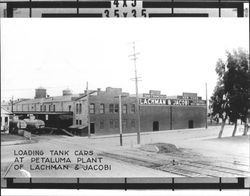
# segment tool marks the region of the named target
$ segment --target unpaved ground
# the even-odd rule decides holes
[[[112,171],[77,171],[73,170],[67,171],[29,171],[32,177],[36,176],[41,177],[106,177],[174,177],[180,176],[197,177],[233,177],[250,176],[249,167],[249,136],[241,136],[243,132],[238,132],[236,137],[231,137],[233,126],[226,126],[222,139],[217,139],[217,135],[220,127],[213,127],[206,129],[197,129],[179,130],[145,133],[141,135],[141,145],[136,145],[136,134],[128,134],[123,137],[123,146],[119,146],[119,138],[117,135],[111,136],[104,136],[87,138],[79,137],[55,136],[38,136],[33,139],[39,142],[32,144],[26,144],[11,146],[3,146],[1,151],[2,161],[5,165],[13,162],[13,158],[12,154],[14,149],[42,149],[46,150],[55,149],[68,149],[72,151],[77,149],[94,150],[96,156],[102,156],[105,163],[112,165]],[[158,143],[167,144],[172,144],[176,146],[176,150],[161,152],[144,146],[153,146]],[[23,174],[10,168],[9,172],[3,174],[7,176],[23,176]],[[29,164],[27,161],[25,169],[28,169]],[[70,156],[74,160],[74,154]]]
[[[117,151],[110,153],[101,153],[105,156],[120,160],[126,162],[161,171],[171,173],[174,175],[189,177],[229,177],[250,176],[249,169],[249,163],[246,159],[244,163],[242,159],[243,158],[237,159],[230,157],[224,158],[226,157],[205,156],[201,154],[188,149],[183,148],[179,148],[178,151],[168,152],[157,152],[147,151],[139,149],[128,149],[124,151]]]

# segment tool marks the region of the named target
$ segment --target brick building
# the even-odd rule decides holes
[[[196,128],[205,126],[206,118],[206,103],[199,97],[198,97],[196,93],[183,93],[182,97],[181,95],[175,96],[168,96],[159,94],[159,93],[155,94],[150,91],[149,94],[144,94],[140,101],[140,108],[141,130],[144,131],[152,131],[167,130],[189,128]]]
[[[88,119],[87,104],[89,101],[89,110],[90,132],[97,135],[102,134],[112,134],[119,133],[119,105],[118,96],[122,94],[122,128],[124,133],[136,132],[138,125],[136,106],[136,98],[128,93],[123,93],[121,88],[112,88],[108,87],[105,91],[98,90],[90,95],[88,101],[86,95],[75,100],[75,104],[76,112],[74,115],[73,127],[87,127]],[[198,97],[196,93],[185,93],[181,96],[176,96],[175,99],[167,97],[166,95],[161,95],[160,91],[151,91],[147,95],[145,92],[139,100],[140,106],[140,111],[141,131],[153,131],[177,129],[188,128],[196,128],[205,126],[206,116],[206,108],[205,101],[201,100],[201,97]],[[88,130],[84,129],[84,134],[86,134]]]
[[[88,104],[89,101],[89,112],[90,132],[93,134],[112,134],[119,133],[119,103],[118,96],[122,94],[122,124],[124,132],[135,132],[137,124],[136,119],[136,112],[135,108],[136,98],[129,95],[129,93],[124,93],[121,88],[115,88],[107,87],[106,91],[102,91],[98,88],[97,91],[93,91],[89,96],[89,100],[87,100],[87,96],[85,95],[76,99],[75,104],[75,109],[76,107],[75,113],[73,119],[73,127],[77,127],[77,125],[83,127],[87,127],[87,120],[88,114],[87,110]],[[84,131],[86,135],[86,128]]]
[[[46,95],[46,91],[42,90],[36,91],[35,99],[20,101],[13,105],[13,113],[17,115],[24,115],[33,114],[37,118],[45,121],[46,126],[53,127],[62,127],[71,130],[78,135],[86,135],[88,132],[88,118],[89,120],[91,134],[99,135],[106,134],[119,134],[119,101],[118,96],[122,95],[122,127],[124,133],[136,132],[138,128],[138,123],[136,107],[136,97],[125,92],[122,92],[122,88],[115,88],[107,87],[104,92],[100,89],[89,91],[89,97],[86,92],[74,95],[68,90],[64,90],[62,96],[50,97]],[[162,95],[160,91],[150,90],[149,93],[145,93],[139,98],[139,102],[141,127],[141,131],[155,131],[175,129],[205,127],[206,115],[206,106],[204,101],[194,93],[184,93],[180,96],[170,96]]]

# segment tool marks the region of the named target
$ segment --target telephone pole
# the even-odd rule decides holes
[[[11,111],[13,115],[13,103],[14,105],[13,101],[14,103],[13,97],[12,95],[11,102]]]
[[[206,130],[208,128],[207,117],[208,110],[208,106],[207,93],[207,83],[205,83],[206,95],[206,108],[205,112],[206,110],[205,121],[206,119],[205,124],[206,122],[205,126]]]
[[[135,42],[132,42],[133,46],[133,54],[128,56],[133,58],[130,59],[134,61],[134,65],[135,79],[134,77],[135,81],[136,97],[136,104],[137,120],[138,124],[137,137],[137,144],[140,144],[140,115],[139,104],[138,89],[138,84],[137,69],[136,63],[137,57],[138,54],[139,56],[139,53],[136,53],[135,46]]]
[[[122,124],[122,98],[124,98],[127,96],[123,96],[120,94],[119,96],[115,96],[114,98],[118,98],[119,100],[119,123],[120,137],[120,146],[124,145],[123,144],[122,133],[123,135]]]
[[[88,87],[88,83],[87,81],[86,87],[87,101],[87,121],[88,133],[88,137],[90,137],[91,136],[90,131],[90,123],[89,108],[89,94]]]
[[[120,146],[122,146],[122,108],[121,99],[121,95],[119,95],[119,121],[120,135]]]

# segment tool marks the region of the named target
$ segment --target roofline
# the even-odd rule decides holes
[[[74,100],[76,101],[82,98],[87,96],[87,94],[85,95],[84,95]],[[94,90],[96,91],[94,91],[90,92],[89,95],[93,94],[94,93],[99,91]]]
[[[3,107],[1,105],[1,110],[3,110],[7,112],[9,114],[13,114],[13,113],[7,110]]]

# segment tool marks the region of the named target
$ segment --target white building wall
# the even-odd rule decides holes
[[[1,132],[9,133],[9,115],[5,114],[1,114]]]

